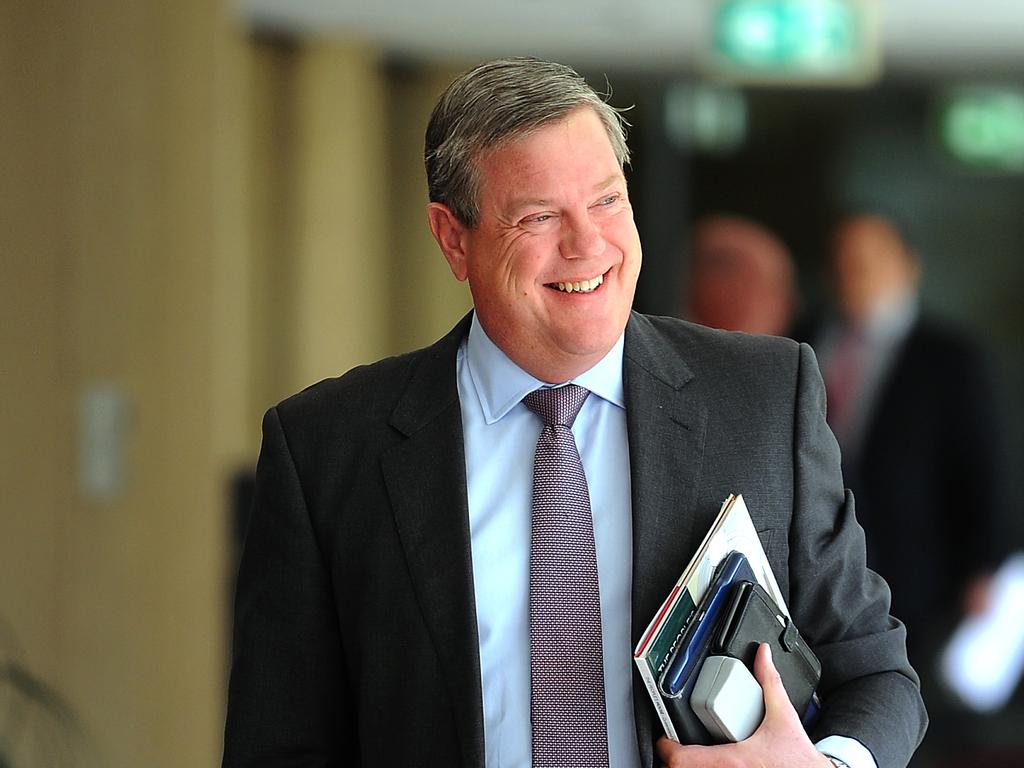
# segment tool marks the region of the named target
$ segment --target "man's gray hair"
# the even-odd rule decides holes
[[[560,120],[579,107],[590,106],[602,122],[621,168],[630,161],[625,132],[626,122],[618,110],[609,105],[578,73],[566,65],[525,57],[488,61],[462,74],[448,86],[433,110],[426,132],[425,161],[430,201],[445,204],[463,224],[474,229],[479,224],[479,197],[480,185],[478,161],[484,154],[521,138],[541,127]]]

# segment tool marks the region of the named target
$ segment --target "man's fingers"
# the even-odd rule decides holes
[[[780,717],[799,721],[787,694],[780,676],[775,667],[772,658],[770,645],[762,642],[755,657],[754,669],[755,677],[762,688],[765,705],[765,721]]]
[[[714,752],[708,747],[693,745],[681,745],[663,735],[656,744],[656,752],[662,764],[667,768],[709,768],[715,765],[714,758]]]

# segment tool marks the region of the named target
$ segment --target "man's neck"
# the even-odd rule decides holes
[[[528,392],[544,383],[562,384],[572,380],[589,389],[600,397],[624,408],[624,393],[622,375],[624,334],[597,363],[581,373],[558,381],[546,382],[520,366],[494,343],[474,316],[464,348],[468,357],[468,365],[477,393],[489,420],[499,418]]]

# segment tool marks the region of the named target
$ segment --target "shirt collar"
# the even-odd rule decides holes
[[[521,369],[487,336],[474,313],[466,344],[466,358],[471,378],[488,425],[501,419],[531,391],[549,385],[537,379]],[[622,369],[624,332],[608,353],[593,367],[571,380],[607,401],[621,408],[625,408]]]
[[[879,340],[899,339],[905,336],[911,326],[916,319],[919,311],[916,294],[910,293],[906,295],[894,297],[888,301],[882,302],[868,320],[865,329],[869,336]]]
[[[835,341],[852,332],[857,335],[863,344],[878,346],[899,343],[907,334],[919,315],[919,304],[915,294],[903,296],[895,296],[879,302],[861,323],[854,324],[837,314],[829,324],[832,329],[827,333]]]

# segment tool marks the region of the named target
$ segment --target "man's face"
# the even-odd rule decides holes
[[[879,307],[903,298],[916,289],[918,270],[914,257],[908,253],[893,229],[881,219],[866,216],[850,220],[841,226],[834,237],[833,272],[838,304],[846,318],[857,323],[866,322]]]
[[[722,219],[708,222],[699,228],[695,244],[694,263],[690,285],[690,319],[711,327],[755,333],[781,335],[788,329],[794,304],[791,269],[788,255],[766,234],[744,222]]]
[[[458,253],[445,252],[455,276],[468,281],[481,325],[493,341],[524,370],[547,382],[560,382],[582,373],[601,359],[617,341],[628,319],[641,262],[641,250],[624,179],[601,120],[591,108],[580,108],[561,120],[480,158],[480,222],[475,229],[460,228]]]

